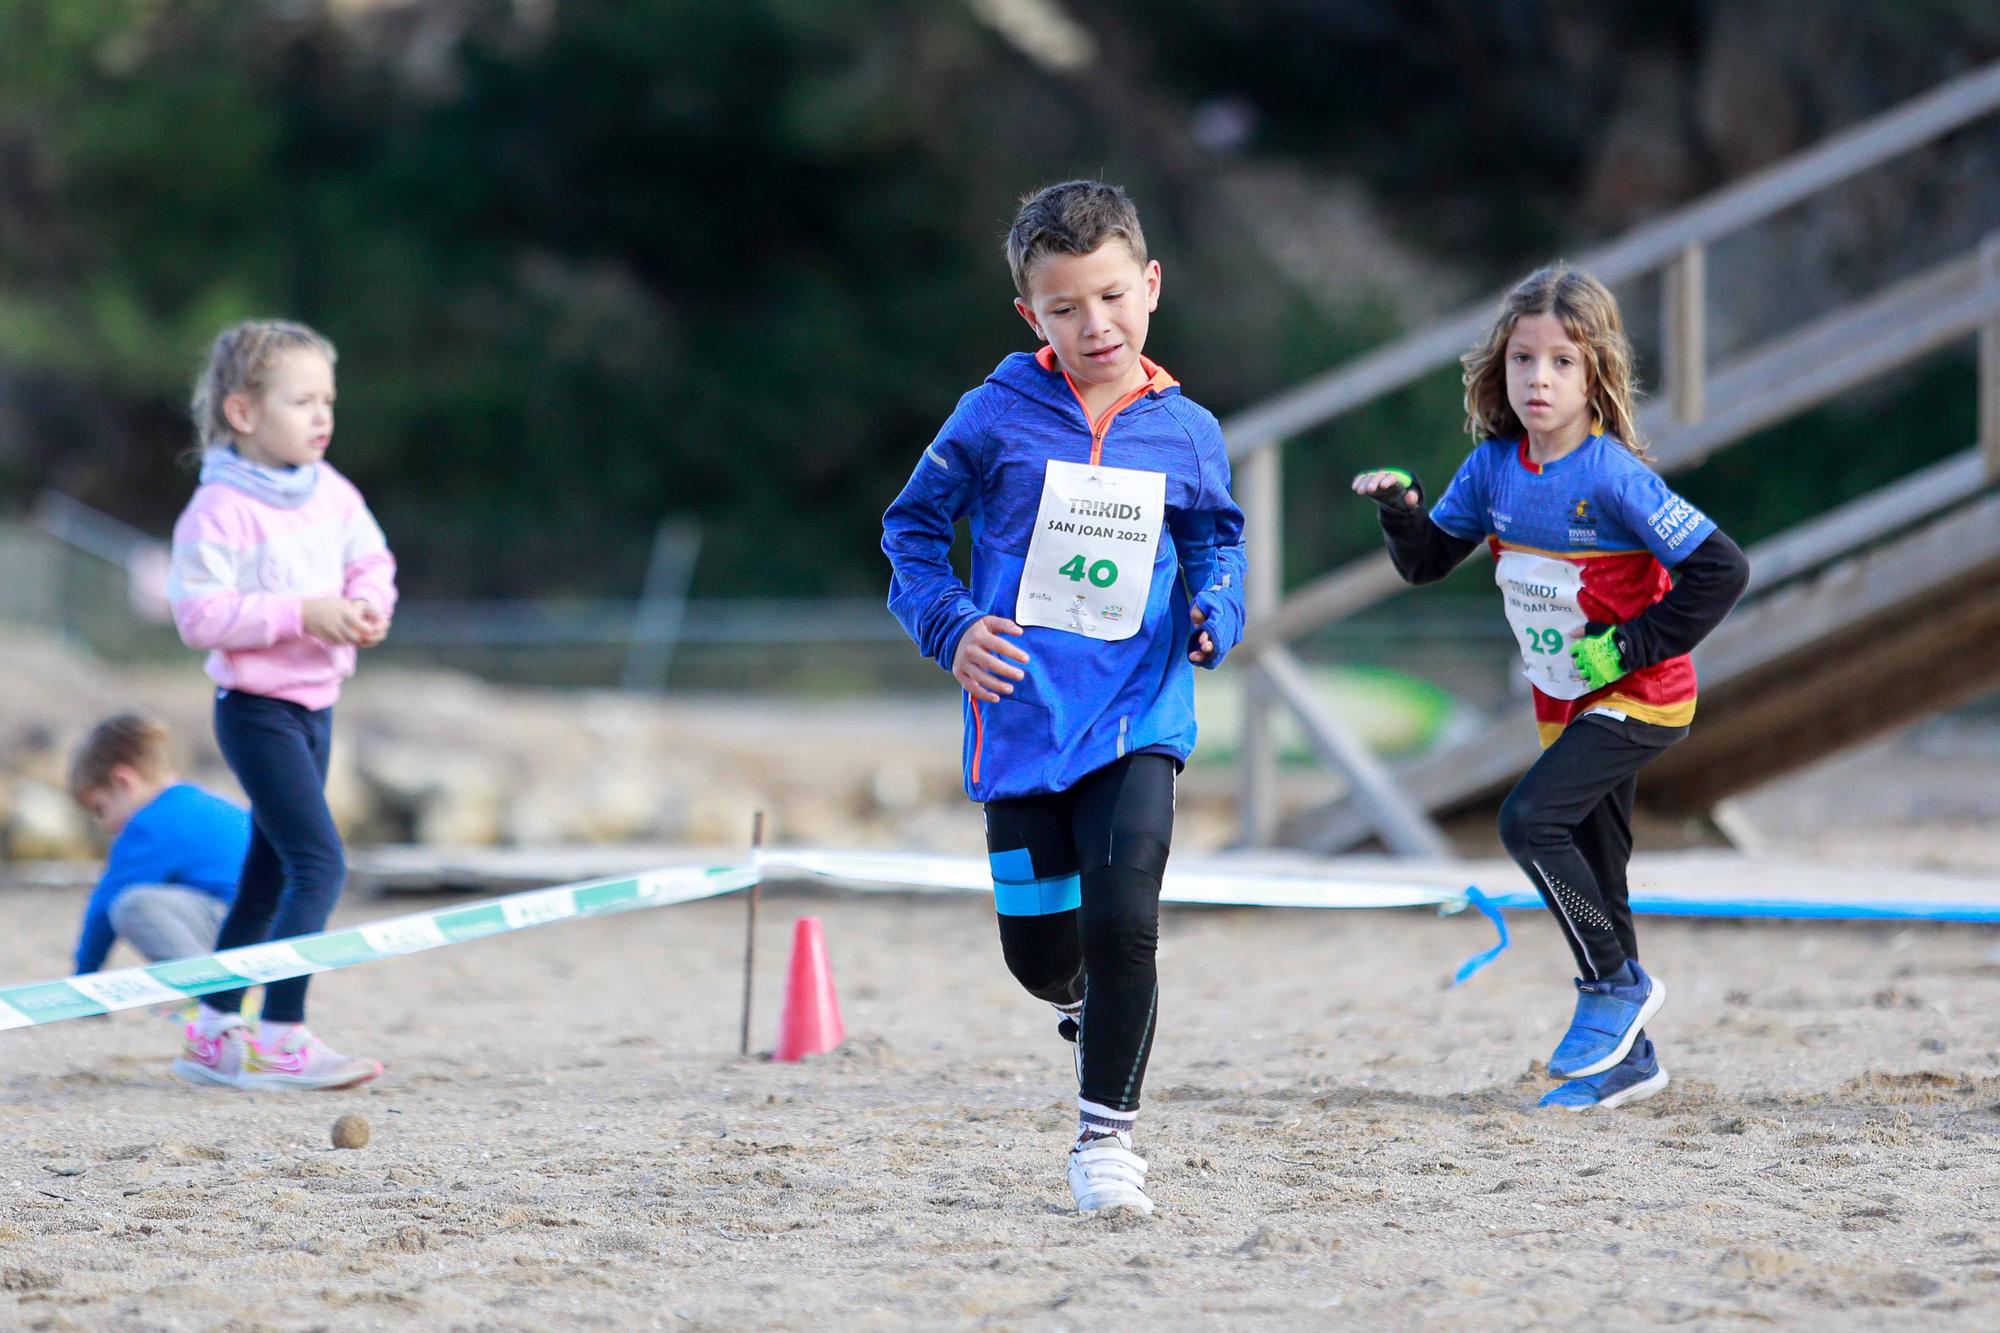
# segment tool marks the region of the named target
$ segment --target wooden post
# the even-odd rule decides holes
[[[620,686],[627,691],[663,692],[686,610],[688,588],[700,548],[700,527],[686,519],[665,519],[659,524],[635,613]]]
[[[1276,758],[1272,711],[1273,697],[1265,681],[1253,668],[1235,672],[1235,682],[1242,695],[1243,731],[1241,748],[1240,843],[1247,847],[1267,846],[1276,828]]]
[[[1706,316],[1705,291],[1705,249],[1699,244],[1690,244],[1662,269],[1663,381],[1674,423],[1685,426],[1701,421],[1705,413]]]
[[[1422,808],[1399,788],[1379,761],[1314,695],[1308,677],[1286,647],[1273,645],[1259,659],[1255,669],[1293,711],[1322,762],[1342,775],[1352,787],[1357,804],[1367,811],[1369,821],[1390,851],[1398,856],[1452,859],[1455,854],[1450,842]]]
[[[1244,612],[1250,626],[1277,609],[1284,557],[1284,490],[1280,476],[1280,440],[1274,440],[1245,459],[1236,475],[1236,490],[1244,515]],[[1238,820],[1243,847],[1265,847],[1278,826],[1278,753],[1272,732],[1272,694],[1257,671],[1238,671],[1236,677],[1244,711]]]
[[[1282,508],[1281,443],[1276,440],[1246,459],[1238,473],[1237,493],[1245,513],[1246,570],[1244,593],[1248,625],[1253,629],[1277,610],[1282,584]],[[1240,758],[1240,841],[1246,846],[1257,847],[1269,844],[1277,823],[1277,760],[1271,689],[1258,671],[1234,672],[1243,695],[1243,728]]]
[[[746,926],[739,1054],[747,1056],[749,1052],[756,934],[761,884],[760,880],[750,886],[746,900]],[[764,826],[764,812],[758,811],[754,814],[751,844],[751,861],[753,870],[760,868]]]
[[[1978,443],[1987,481],[2000,478],[2000,316],[1995,316],[1981,327],[1978,339]],[[1980,285],[1989,292],[2000,290],[2000,231],[1982,237],[1979,254]]]

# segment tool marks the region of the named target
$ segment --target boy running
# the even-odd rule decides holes
[[[1218,423],[1142,352],[1160,292],[1161,266],[1148,257],[1135,206],[1119,187],[1074,180],[1042,189],[1024,201],[1006,239],[1019,313],[1044,345],[1036,354],[1014,353],[960,401],[884,518],[883,548],[893,567],[889,606],[921,650],[950,672],[966,692],[963,758],[967,794],[983,802],[1003,957],[1022,986],[1060,1011],[1059,1032],[1077,1043],[1079,1131],[1068,1158],[1068,1178],[1079,1212],[1117,1206],[1152,1211],[1132,1136],[1157,1016],[1158,901],[1171,841],[1175,780],[1196,742],[1192,666],[1216,667],[1243,635],[1242,514],[1230,496],[1228,460]],[[958,579],[949,558],[958,519],[971,520],[971,588]]]

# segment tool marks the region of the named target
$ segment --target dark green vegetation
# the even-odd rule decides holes
[[[997,242],[1018,193],[1053,178],[1101,172],[1135,191],[1169,281],[1151,350],[1217,411],[1243,406],[1397,330],[1438,300],[1371,291],[1331,301],[1240,223],[1249,167],[1276,164],[1308,180],[1358,182],[1398,246],[1447,270],[1453,299],[1494,287],[1560,245],[1576,248],[2000,52],[1997,21],[1977,3],[1824,4],[1806,26],[1772,3],[1589,7],[1463,0],[1240,4],[1214,0],[1119,0],[1087,9],[1099,56],[1080,74],[1045,71],[959,4],[848,0],[244,5],[215,0],[0,0],[0,498],[17,509],[50,484],[160,532],[186,495],[180,401],[206,339],[226,320],[282,312],[318,323],[342,346],[342,428],[333,456],[362,483],[392,534],[412,589],[442,595],[626,593],[638,585],[652,528],[663,514],[695,515],[705,531],[696,591],[712,595],[875,593],[883,584],[876,519],[956,396],[1023,340]],[[1718,494],[1694,493],[1753,537],[1839,497],[1858,472],[1819,466],[1829,441],[1875,478],[1969,443],[1969,370],[1951,359],[1900,392],[1850,404],[1712,468]],[[1291,451],[1293,573],[1310,573],[1374,540],[1335,489],[1363,461],[1403,458],[1440,483],[1463,448],[1448,374],[1333,426]],[[1625,186],[1616,132],[1655,84],[1669,89],[1658,154]],[[1220,148],[1189,129],[1222,98],[1253,112],[1247,142]],[[1781,91],[1788,118],[1773,131],[1771,103],[1733,109],[1732,59]]]

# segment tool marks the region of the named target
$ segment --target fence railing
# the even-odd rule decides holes
[[[2000,238],[1988,237],[1976,252],[1858,303],[1745,357],[1731,376],[1708,377],[1706,250],[1716,241],[2000,110],[2000,64],[1995,62],[1584,255],[1577,263],[1614,286],[1656,273],[1661,286],[1663,393],[1648,418],[1662,468],[1684,467],[1757,431],[1976,330],[1979,336],[1980,447],[1988,479],[2000,475]],[[1271,732],[1275,705],[1289,707],[1321,756],[1346,776],[1386,845],[1403,854],[1436,854],[1446,843],[1428,816],[1352,740],[1341,723],[1302,691],[1291,643],[1386,596],[1401,586],[1383,556],[1360,561],[1319,577],[1287,596],[1282,586],[1282,443],[1455,362],[1490,327],[1496,300],[1466,308],[1358,358],[1224,422],[1246,519],[1252,569],[1245,589],[1251,620],[1242,774],[1242,841],[1256,846],[1269,842],[1277,820],[1276,764]]]
[[[879,598],[775,599],[691,599],[686,592],[700,536],[692,526],[670,521],[659,529],[644,586],[637,597],[482,599],[405,598],[397,609],[392,654],[488,665],[497,654],[573,654],[591,661],[584,683],[644,691],[665,688],[676,658],[684,649],[822,655],[835,648],[883,650],[883,659],[911,657],[904,634]],[[37,500],[32,524],[52,550],[72,552],[70,578],[59,561],[40,560],[38,572],[16,558],[8,572],[15,584],[34,578],[49,586],[37,589],[12,587],[8,603],[15,614],[81,640],[115,640],[121,649],[155,643],[165,652],[179,652],[165,603],[167,543],[59,492],[48,491]],[[82,584],[86,597],[64,594],[84,567],[98,572]]]

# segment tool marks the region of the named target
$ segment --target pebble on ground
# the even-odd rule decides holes
[[[370,1124],[364,1116],[349,1113],[342,1115],[335,1120],[331,1128],[331,1142],[336,1149],[358,1149],[366,1146],[370,1139]]]

